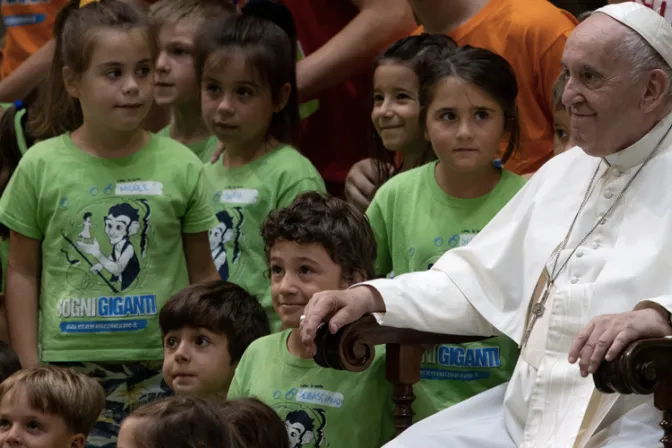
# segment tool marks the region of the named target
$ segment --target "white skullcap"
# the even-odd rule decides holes
[[[632,29],[645,39],[663,58],[667,62],[668,66],[672,67],[672,25],[668,22],[654,10],[640,4],[630,1],[622,3],[608,5],[594,11],[606,14],[616,20]]]

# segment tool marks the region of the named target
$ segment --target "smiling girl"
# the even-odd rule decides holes
[[[81,6],[73,0],[60,13],[56,22],[56,56],[51,70],[47,100],[49,125],[65,134],[37,143],[21,160],[0,202],[0,221],[10,229],[10,250],[7,277],[7,303],[12,343],[25,369],[45,362],[68,366],[97,378],[108,394],[101,424],[96,426],[88,442],[96,447],[114,443],[121,419],[138,405],[169,393],[161,376],[162,341],[157,314],[166,299],[189,284],[217,277],[210,255],[207,230],[217,223],[209,203],[202,163],[187,148],[167,138],[154,136],[140,128],[152,104],[154,52],[144,15],[122,1],[104,0]]]
[[[378,190],[367,212],[378,246],[376,269],[378,275],[396,275],[429,269],[447,250],[467,244],[517,192],[524,185],[524,179],[500,168],[518,145],[519,129],[516,101],[518,90],[514,72],[506,60],[491,51],[465,46],[435,56],[420,78],[420,123],[425,137],[435,152],[438,160],[394,177]],[[418,398],[414,407],[420,419],[509,379],[517,358],[516,345],[504,336],[479,343],[450,346],[436,346],[427,351],[423,359],[421,378],[415,392]],[[502,139],[508,139],[507,150],[502,161],[495,160]]]

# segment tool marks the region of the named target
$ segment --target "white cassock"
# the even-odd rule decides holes
[[[595,316],[630,311],[641,302],[650,301],[672,310],[672,131],[611,213],[573,255],[557,279],[543,318],[537,323],[508,383],[483,393],[416,424],[390,443],[389,447],[455,448],[544,447],[658,447],[662,431],[657,425],[663,415],[653,407],[652,397],[607,395],[596,392],[592,377],[581,378],[578,366],[568,363],[568,352],[577,333]],[[381,292],[387,312],[376,316],[381,324],[433,332],[464,335],[487,335],[503,333],[520,343],[525,328],[530,302],[543,269],[552,270],[553,252],[566,235],[596,168],[600,164],[593,191],[578,219],[565,250],[561,252],[559,266],[606,211],[672,124],[671,113],[635,145],[603,159],[588,156],[578,147],[549,161],[468,246],[448,251],[429,271],[406,274],[393,279],[366,282]]]

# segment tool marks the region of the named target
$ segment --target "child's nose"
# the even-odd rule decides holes
[[[165,72],[163,73],[169,72],[170,68],[168,62],[167,64],[167,59],[168,59],[164,52],[160,52],[156,63],[156,70],[160,72]]]

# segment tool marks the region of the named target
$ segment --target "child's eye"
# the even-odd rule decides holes
[[[184,49],[177,47],[170,50],[170,53],[176,56],[180,56],[185,55],[190,53]]]
[[[216,84],[209,83],[207,84],[206,85],[206,91],[211,94],[214,95],[216,95],[220,93],[220,87]]]
[[[196,345],[200,347],[206,347],[210,345],[210,342],[208,338],[204,336],[198,336],[196,339]]]
[[[34,431],[40,430],[42,428],[39,422],[38,422],[34,420],[28,422],[26,426],[29,430]]]
[[[148,67],[141,67],[136,70],[136,74],[141,77],[147,77],[151,73],[151,69]]]
[[[449,111],[447,112],[445,112],[440,115],[440,119],[443,120],[449,121],[453,121],[457,119],[457,114],[453,112]]]
[[[274,275],[282,275],[283,270],[280,266],[274,265],[273,264],[270,268],[271,274]]]
[[[177,339],[174,337],[169,337],[165,339],[164,346],[167,348],[175,348],[177,345]]]
[[[555,133],[558,138],[562,140],[567,139],[568,137],[568,132],[561,128],[555,128]]]
[[[309,267],[304,265],[300,267],[300,274],[305,275],[312,273],[314,271]]]
[[[109,79],[117,79],[122,76],[121,75],[122,73],[120,69],[115,69],[107,72],[106,75]]]
[[[475,111],[474,118],[477,120],[484,120],[488,119],[490,115],[489,114],[487,111],[481,110],[476,112]]]
[[[376,103],[382,103],[384,100],[384,96],[381,94],[374,94],[373,99],[375,104]]]
[[[241,87],[236,89],[236,95],[245,98],[251,97],[253,95],[253,91],[249,88],[243,87]]]
[[[396,97],[396,98],[398,101],[402,101],[409,100],[410,98],[410,96],[408,94],[404,93],[398,93]]]
[[[0,426],[1,428],[5,428],[11,426],[11,424],[9,420],[5,418],[1,419],[0,420]]]

